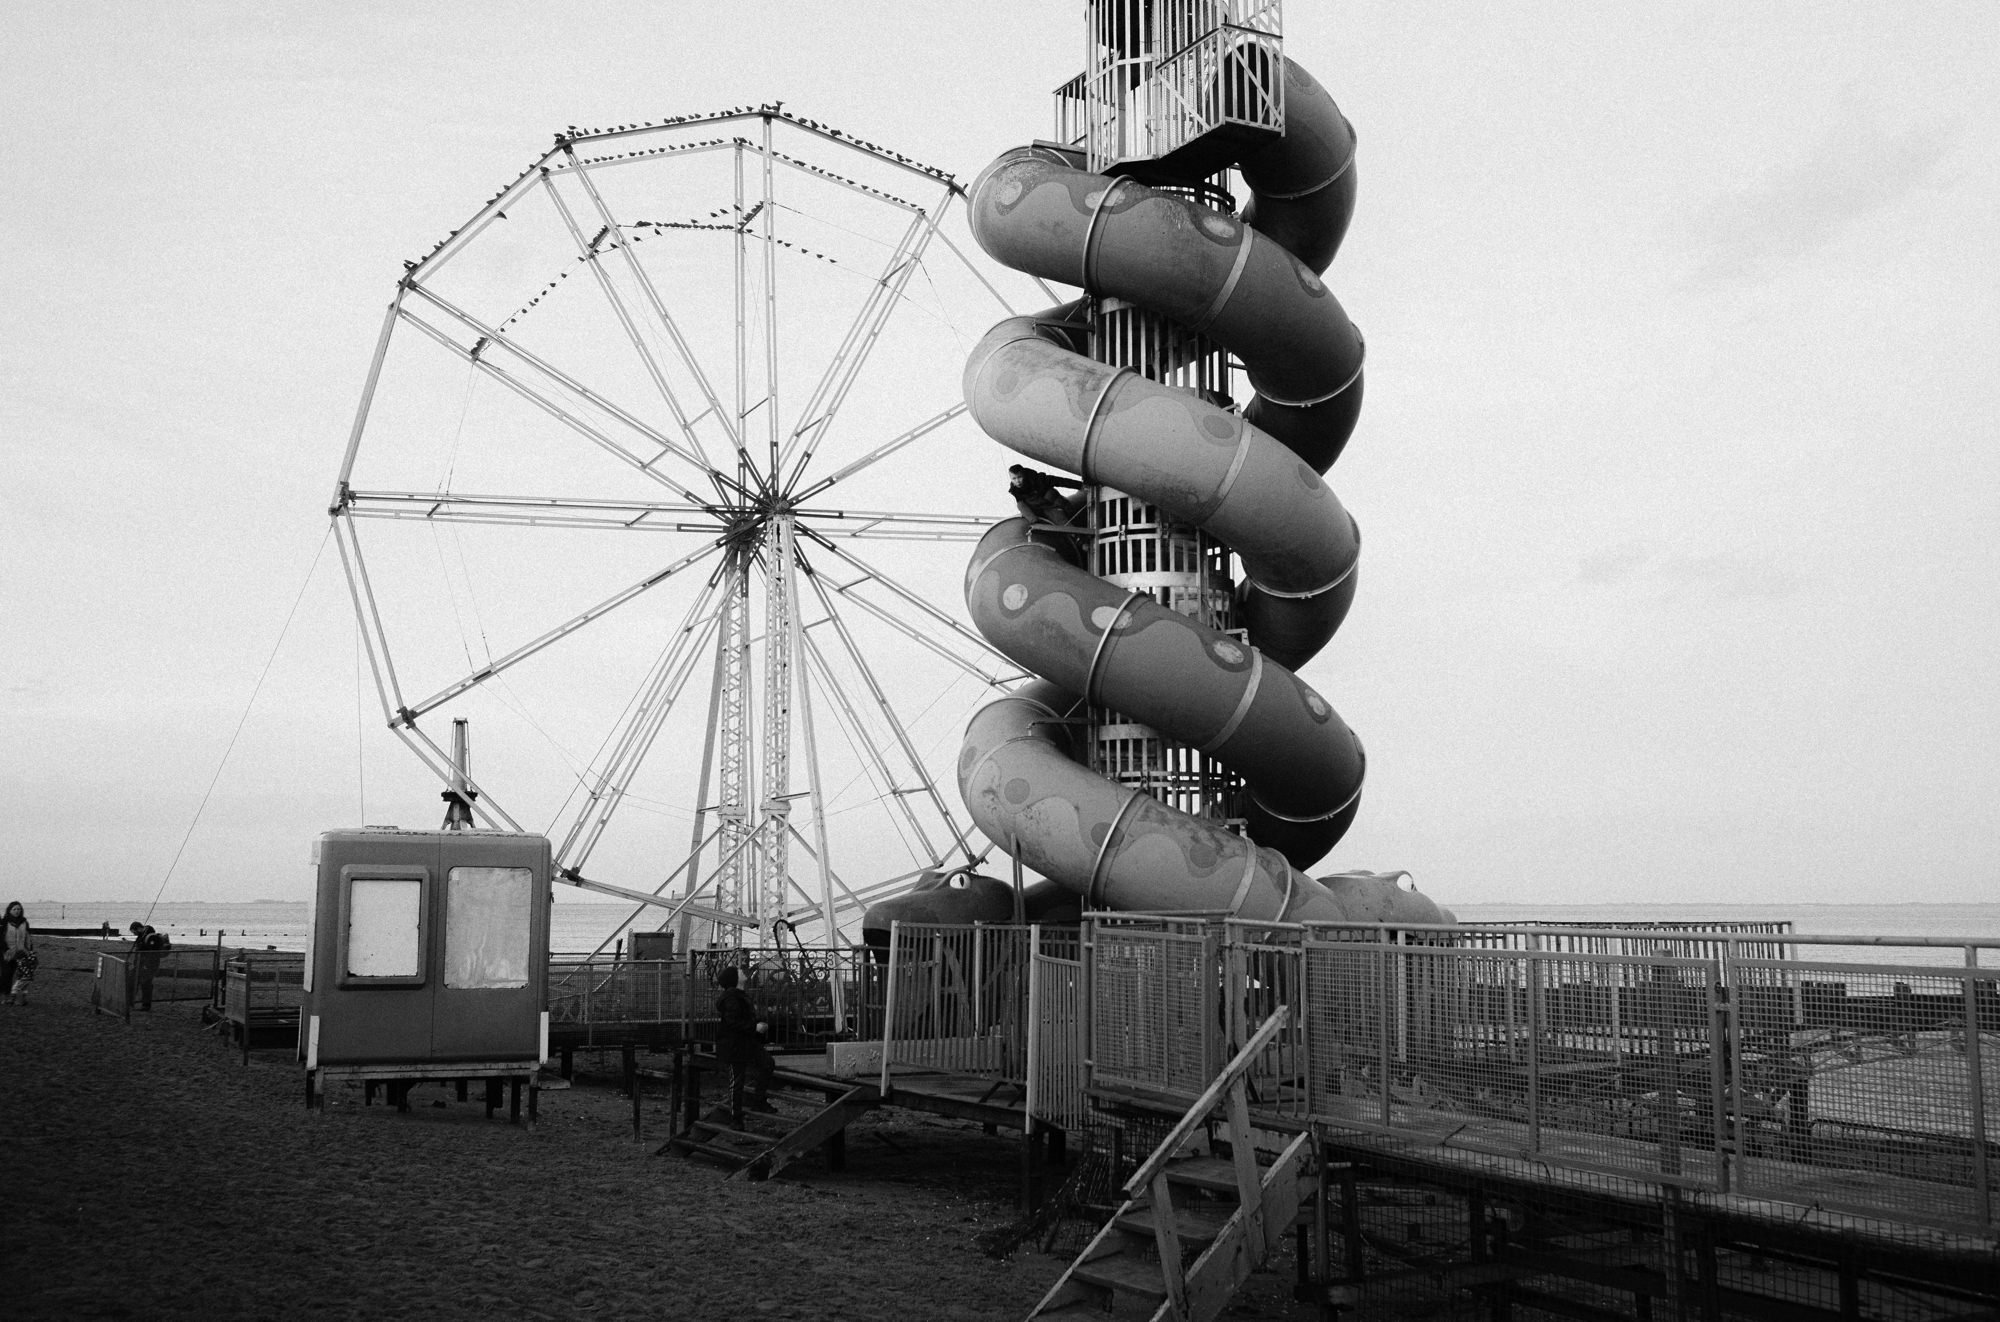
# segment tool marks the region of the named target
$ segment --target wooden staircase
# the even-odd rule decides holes
[[[737,1128],[727,1106],[712,1106],[683,1132],[668,1140],[659,1151],[706,1159],[730,1168],[730,1179],[766,1180],[818,1147],[827,1146],[830,1163],[838,1170],[843,1158],[842,1136],[850,1123],[879,1104],[879,1091],[871,1084],[848,1087],[826,1099],[818,1109],[805,1111],[796,1107],[797,1095],[774,1089],[772,1111],[745,1111],[742,1128]]]
[[[1287,1020],[1287,1009],[1281,1007],[1259,1029],[1123,1188],[1128,1199],[1033,1310],[1030,1319],[1127,1317],[1192,1322],[1214,1318],[1289,1228],[1317,1178],[1306,1171],[1311,1153],[1310,1135],[1297,1134],[1268,1162],[1259,1160],[1258,1130],[1250,1123],[1246,1085],[1247,1070]],[[1193,1139],[1220,1107],[1227,1136],[1228,1157],[1183,1155]]]

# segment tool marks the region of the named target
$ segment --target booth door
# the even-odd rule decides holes
[[[535,966],[536,898],[542,889],[534,868],[517,863],[447,863],[443,869],[442,947],[432,1023],[432,1056],[439,1060],[534,1059],[539,1053],[542,972]]]

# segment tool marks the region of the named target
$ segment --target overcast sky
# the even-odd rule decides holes
[[[1371,772],[1359,823],[1324,867],[1406,868],[1448,902],[1994,900],[2000,815],[2000,369],[2000,8],[1988,3],[1292,3],[1286,39],[1358,127],[1358,216],[1328,281],[1368,337],[1367,407],[1332,482],[1365,530],[1360,596],[1344,632],[1306,672],[1365,739]],[[0,10],[0,103],[17,163],[0,198],[0,637],[0,890],[35,899],[305,899],[309,839],[328,826],[436,817],[435,792],[357,694],[353,623],[324,538],[326,503],[387,297],[401,271],[571,125],[608,125],[773,100],[969,179],[1000,149],[1050,132],[1050,90],[1081,67],[1081,5],[1050,3],[219,4],[17,0]],[[199,821],[195,816],[295,601],[298,614]]]

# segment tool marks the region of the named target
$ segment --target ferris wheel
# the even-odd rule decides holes
[[[950,765],[967,708],[1023,676],[962,620],[963,547],[1008,510],[1004,462],[965,415],[958,375],[967,350],[998,316],[1056,301],[1048,289],[973,264],[961,188],[945,173],[773,105],[557,134],[554,145],[402,275],[388,306],[330,507],[361,635],[388,728],[448,785],[458,769],[437,735],[443,722],[464,717],[479,731],[478,775],[466,779],[473,814],[487,826],[548,833],[563,878],[616,893],[674,897],[697,943],[766,940],[785,921],[835,941],[840,923],[924,871],[973,864],[986,847],[933,768]]]

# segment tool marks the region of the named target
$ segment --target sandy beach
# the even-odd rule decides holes
[[[576,1317],[1020,1319],[1061,1272],[1062,1261],[1027,1249],[997,1261],[977,1241],[1014,1221],[1018,1146],[970,1125],[889,1112],[865,1118],[851,1134],[847,1172],[832,1176],[816,1156],[768,1184],[727,1183],[718,1168],[653,1153],[666,1134],[665,1097],[650,1111],[647,1141],[632,1141],[629,1104],[606,1079],[542,1094],[538,1128],[515,1127],[440,1087],[417,1090],[409,1115],[338,1091],[324,1117],[303,1108],[302,1072],[288,1050],[257,1051],[246,1068],[189,1003],[166,1003],[125,1023],[89,1010],[89,942],[47,940],[28,1006],[0,1005],[0,1161],[7,1196],[0,1237],[6,1269],[6,1315],[17,1318]]]

